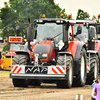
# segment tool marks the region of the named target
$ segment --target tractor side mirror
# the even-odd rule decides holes
[[[30,25],[27,30],[27,41],[33,41],[33,37],[32,28]]]
[[[98,26],[98,29],[97,34],[100,34],[100,26]]]
[[[16,33],[19,34],[20,32],[20,26],[16,26]]]
[[[77,34],[76,32],[77,35],[82,33],[82,27],[79,25],[77,28]]]

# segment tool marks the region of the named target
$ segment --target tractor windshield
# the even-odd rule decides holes
[[[57,35],[59,36],[56,37],[54,39],[55,43],[57,43],[61,40],[63,39],[63,34],[62,34],[59,33],[63,33],[63,25],[59,24],[59,25],[55,23],[47,23],[43,24],[38,24],[37,29],[37,35],[36,42],[39,42],[44,40],[45,39],[49,37],[52,38]],[[59,35],[57,34],[61,34],[60,35]]]
[[[86,42],[84,41],[88,40],[88,30],[86,26],[80,25],[81,26],[82,28],[82,33],[77,35],[76,38],[77,38],[81,41],[82,41]],[[74,25],[73,27],[74,31],[74,35],[76,35],[77,31],[77,28],[79,25]]]
[[[10,50],[17,50],[15,51],[20,50],[20,44],[10,44]]]

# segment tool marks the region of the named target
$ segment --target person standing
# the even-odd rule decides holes
[[[98,77],[98,82],[99,83],[95,84],[94,92],[94,96],[96,96],[96,100],[100,100],[100,74]]]
[[[96,96],[94,96],[94,88],[96,83],[99,83],[97,81],[93,80],[93,85],[92,83],[93,90],[91,100],[96,100]]]

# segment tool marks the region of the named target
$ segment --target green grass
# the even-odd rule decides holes
[[[9,72],[0,72],[0,75],[9,75],[11,73]]]

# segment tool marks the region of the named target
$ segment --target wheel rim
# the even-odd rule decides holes
[[[83,55],[81,58],[81,78],[83,82],[84,78],[84,70],[85,72],[84,68],[85,64]]]
[[[95,64],[94,73],[94,77],[96,80],[97,76],[97,69],[98,71],[97,66],[97,62],[95,60]]]
[[[69,74],[69,79],[71,86],[72,84],[72,63],[70,63]]]

